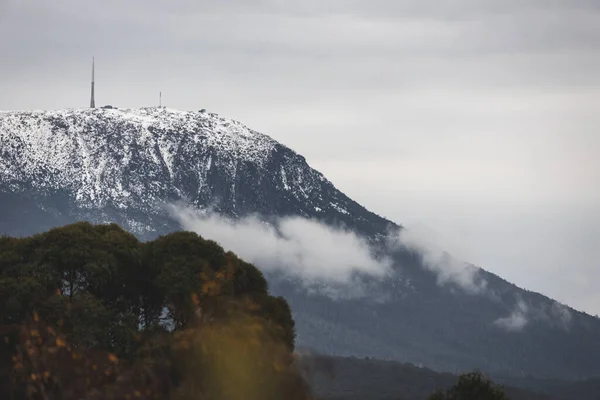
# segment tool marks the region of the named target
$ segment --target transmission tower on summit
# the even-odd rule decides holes
[[[91,95],[90,108],[95,108],[95,104],[94,87],[94,58],[93,56],[92,65],[92,72],[91,91]]]

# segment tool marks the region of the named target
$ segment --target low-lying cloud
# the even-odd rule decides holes
[[[376,257],[367,241],[352,232],[340,229],[335,229],[316,221],[298,217],[281,218],[270,224],[262,221],[257,217],[248,217],[238,220],[234,220],[212,213],[176,206],[170,206],[171,213],[185,230],[193,231],[204,237],[216,241],[226,249],[232,251],[242,258],[260,267],[263,271],[278,272],[292,278],[298,279],[308,289],[313,289],[330,296],[359,297],[367,295],[363,282],[372,279],[381,279],[389,274],[391,266],[390,259]]]
[[[421,255],[423,266],[437,275],[437,281],[440,286],[451,284],[456,285],[467,292],[473,294],[481,294],[485,292],[487,288],[487,281],[480,276],[480,268],[474,266],[466,263],[454,257],[440,247],[439,242],[436,242],[435,235],[432,231],[422,227],[411,227],[390,235],[390,242],[392,246],[396,246],[400,245],[417,252]]]
[[[541,322],[551,326],[551,327],[565,330],[569,330],[573,316],[568,307],[555,301],[550,300],[548,303],[539,303],[525,302],[522,298],[518,298],[515,307],[507,317],[498,318],[493,324],[509,332],[522,332],[530,322]]]
[[[528,314],[529,309],[523,300],[519,300],[516,305],[515,309],[511,313],[509,316],[497,319],[494,323],[497,326],[509,332],[519,332],[523,330],[528,323],[527,312]]]
[[[299,217],[280,218],[268,224],[257,216],[234,220],[206,210],[170,205],[170,212],[185,230],[193,231],[220,244],[225,248],[234,252],[244,259],[260,267],[263,271],[279,273],[302,282],[305,288],[334,297],[374,297],[368,291],[369,282],[381,279],[392,274],[392,262],[389,258],[376,256],[367,240],[351,231],[331,227],[317,221]],[[458,260],[435,244],[435,238],[424,229],[412,228],[389,234],[388,241],[390,248],[404,247],[415,251],[421,255],[423,267],[436,274],[439,286],[454,285],[470,294],[484,294],[488,284],[480,275],[480,269]]]

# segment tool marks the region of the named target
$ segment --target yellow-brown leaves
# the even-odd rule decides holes
[[[202,294],[208,296],[215,296],[219,294],[221,286],[220,283],[212,280],[210,281],[204,282],[202,285]]]
[[[191,297],[192,301],[192,302],[194,305],[194,306],[198,307],[200,303],[199,297],[197,293],[193,293]]]
[[[46,398],[51,400],[60,399],[72,400],[86,399],[90,392],[97,398],[113,400],[120,399],[129,400],[213,398],[218,399],[276,399],[288,397],[278,397],[266,392],[265,381],[274,388],[282,378],[293,373],[288,348],[273,336],[272,321],[259,316],[260,306],[249,297],[237,300],[217,298],[206,298],[201,294],[192,294],[191,299],[195,306],[209,309],[217,304],[227,310],[226,318],[209,318],[201,324],[195,324],[162,337],[150,346],[148,354],[152,353],[154,348],[161,348],[173,358],[160,359],[143,356],[139,365],[133,364],[126,358],[108,351],[92,350],[71,344],[69,337],[62,334],[62,329],[45,326],[38,319],[22,330],[19,351],[13,358],[14,369],[29,393],[35,393],[36,398],[43,398],[49,390],[59,390]],[[161,379],[167,379],[174,364],[182,376],[182,384],[176,388],[170,383],[161,383]],[[157,365],[164,369],[152,370]]]
[[[245,311],[257,311],[261,308],[259,304],[255,301],[248,297],[244,297],[242,301],[242,304]]]
[[[225,267],[215,272],[208,269],[199,274],[203,283],[202,284],[201,291],[203,296],[217,296],[223,294],[223,289],[225,285],[231,283],[233,280],[235,269],[233,262],[229,259]]]

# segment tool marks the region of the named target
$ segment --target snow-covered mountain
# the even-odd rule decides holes
[[[254,131],[239,123],[205,111],[185,112],[158,107],[137,109],[86,109],[51,111],[0,112],[0,188],[17,196],[40,197],[38,204],[44,212],[56,217],[84,218],[97,222],[116,220],[129,230],[139,234],[151,234],[170,224],[163,208],[165,202],[180,200],[198,207],[210,206],[221,213],[234,218],[249,214],[315,216],[323,220],[336,221],[371,235],[381,232],[392,223],[369,212],[339,191],[320,173],[309,167],[304,158],[267,136]],[[60,209],[68,205],[68,210]]]
[[[301,216],[336,225],[343,225],[376,242],[397,225],[367,210],[341,192],[319,172],[311,168],[303,157],[285,146],[236,122],[205,111],[185,112],[162,108],[123,109],[102,108],[69,110],[0,112],[0,234],[25,235],[82,219],[94,222],[117,222],[143,239],[180,228],[164,208],[166,202],[180,201],[197,208],[211,207],[218,213],[235,218],[257,213],[266,220],[286,216]],[[487,284],[485,295],[462,292],[450,286],[440,286],[436,274],[429,268],[423,268],[423,258],[418,254],[400,249],[387,254],[393,261],[393,276],[372,289],[386,294],[386,302],[363,299],[334,300],[324,295],[308,293],[293,281],[270,279],[271,290],[288,298],[297,323],[298,345],[333,354],[390,358],[445,370],[458,371],[477,367],[498,373],[569,377],[600,375],[600,319],[573,310],[541,295],[525,291],[483,270],[479,272]],[[411,290],[399,291],[395,282],[410,282]],[[525,329],[503,329],[494,321],[506,326]]]

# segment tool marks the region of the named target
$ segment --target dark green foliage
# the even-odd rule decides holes
[[[257,332],[254,327],[259,324],[261,333],[254,342],[269,343],[274,348],[286,349],[277,371],[288,370],[294,345],[294,322],[285,299],[268,296],[266,281],[259,270],[223,249],[216,243],[189,232],[174,233],[143,243],[116,225],[94,225],[82,222],[51,230],[45,233],[20,239],[0,237],[0,332],[5,340],[0,344],[0,398],[8,398],[9,392],[20,388],[10,384],[9,377],[14,376],[12,357],[21,346],[31,354],[45,354],[41,344],[28,339],[24,348],[23,332],[36,340],[40,328],[27,325],[34,319],[59,330],[67,346],[57,346],[50,355],[68,349],[69,353],[99,351],[114,355],[121,365],[152,372],[152,383],[162,382],[162,392],[165,397],[182,382],[191,382],[189,372],[173,366],[172,361],[188,354],[187,347],[202,348],[200,338],[212,337],[203,327],[214,327],[228,333],[239,328],[241,332]],[[198,356],[194,363],[206,364],[208,352],[195,350]],[[31,368],[42,363],[38,360],[34,363],[26,356],[20,368]],[[184,345],[173,344],[174,337],[185,341]],[[294,374],[283,375],[282,380],[294,380]],[[265,367],[265,371],[277,375],[275,368]],[[273,394],[282,387],[278,382],[273,388]],[[238,321],[243,321],[249,326],[237,327]],[[49,363],[53,356],[47,355],[44,362]],[[193,373],[206,374],[207,368]],[[271,362],[268,356],[263,362],[267,365]],[[304,389],[298,391],[299,395],[306,394]],[[248,347],[243,341],[240,348]],[[156,378],[157,371],[164,371]],[[134,379],[130,372],[127,379]]]
[[[304,355],[298,359],[299,367],[303,370],[308,381],[318,398],[325,400],[423,400],[429,398],[436,390],[449,388],[457,384],[459,377],[450,373],[443,373],[405,363],[379,360],[371,358],[337,357],[317,355]],[[532,390],[521,389],[513,384],[505,387],[506,396],[511,400],[597,400],[593,391],[587,392],[587,396],[571,397],[562,397],[556,396],[557,390],[549,391],[545,395],[540,389]],[[437,395],[439,399],[446,399],[446,394],[444,390]]]
[[[253,291],[257,293],[267,293],[268,289],[268,285],[267,282],[260,271],[252,265],[240,260],[232,253],[228,253],[228,256],[233,260],[239,262],[239,267],[235,270],[234,289],[236,293],[243,293],[248,292],[249,288],[253,288]]]
[[[429,397],[429,400],[508,400],[502,387],[496,385],[490,380],[484,376],[481,372],[477,371],[461,375],[455,385],[445,391],[437,391]]]
[[[177,232],[143,244],[115,224],[94,226],[88,223],[78,223],[27,238],[19,239],[4,237],[0,239],[0,300],[4,306],[0,312],[0,324],[18,324],[37,310],[43,320],[54,321],[68,318],[72,326],[69,330],[74,336],[90,345],[94,342],[94,325],[109,329],[111,338],[118,337],[117,330],[123,331],[123,326],[147,327],[163,323],[165,318],[172,318],[176,329],[183,329],[195,312],[192,294],[202,296],[204,283],[215,279],[215,273],[232,271],[232,279],[221,283],[218,295],[236,296],[265,294],[259,298],[292,335],[293,323],[287,304],[274,307],[282,301],[267,296],[267,283],[259,269],[240,260],[232,253],[227,253],[213,241],[205,240],[192,232]],[[120,342],[112,340],[112,350],[122,350]]]

